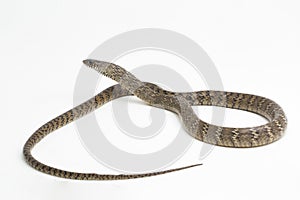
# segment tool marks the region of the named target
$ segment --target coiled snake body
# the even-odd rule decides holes
[[[130,179],[158,175],[201,165],[199,164],[163,171],[139,174],[119,174],[121,175],[70,172],[52,167],[41,163],[32,156],[31,151],[35,145],[50,133],[65,125],[78,119],[97,109],[106,103],[115,99],[125,96],[134,95],[149,104],[153,106],[172,111],[179,115],[186,131],[194,138],[203,142],[219,146],[239,148],[245,148],[261,146],[272,143],[282,137],[287,125],[287,121],[283,110],[277,103],[267,98],[249,94],[218,91],[204,91],[180,93],[167,91],[154,84],[150,83],[142,82],[133,75],[121,67],[112,63],[94,60],[85,60],[84,63],[91,68],[112,79],[120,84],[108,88],[80,105],[66,112],[43,125],[28,139],[23,148],[23,152],[26,162],[35,169],[48,174],[64,178],[86,180],[107,180]],[[261,115],[267,119],[268,123],[257,127],[241,128],[232,128],[213,125],[205,122],[198,118],[191,107],[201,105],[216,106],[249,111]]]

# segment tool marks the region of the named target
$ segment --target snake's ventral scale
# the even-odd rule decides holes
[[[140,81],[132,74],[116,64],[95,60],[88,59],[83,61],[87,66],[108,77],[120,83],[110,87],[83,103],[55,118],[43,125],[30,136],[23,148],[23,152],[26,162],[35,169],[47,174],[63,178],[85,180],[110,180],[129,179],[145,177],[168,173],[200,165],[202,164],[192,165],[185,167],[162,171],[138,174],[118,174],[120,175],[108,174],[84,173],[66,171],[49,166],[40,162],[32,156],[31,152],[35,145],[50,133],[80,118],[97,109],[108,102],[121,97],[133,95],[139,98],[150,105],[171,111],[179,115],[183,125],[187,133],[194,138],[203,142],[219,146],[238,148],[247,148],[256,147],[269,144],[281,138],[287,126],[287,120],[283,110],[277,103],[267,98],[249,94],[219,91],[208,91],[186,92],[181,93],[168,91],[154,84]],[[268,120],[268,123],[257,127],[241,128],[234,128],[217,126],[203,121],[195,114],[191,106],[202,106],[216,106],[243,110],[255,113],[262,116]]]

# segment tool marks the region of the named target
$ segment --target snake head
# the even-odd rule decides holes
[[[130,80],[135,79],[136,79],[135,77],[128,72],[123,68],[115,64],[103,61],[96,60],[92,59],[87,59],[83,61],[84,64],[102,74],[105,76],[110,78],[118,82],[123,78],[128,78],[128,76],[130,76]]]
[[[89,67],[96,70],[97,71],[101,73],[103,73],[107,67],[111,66],[109,65],[113,65],[112,64],[108,62],[102,61],[91,59],[85,59],[87,60],[83,60],[83,63]]]

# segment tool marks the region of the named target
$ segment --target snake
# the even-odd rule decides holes
[[[262,146],[275,142],[283,136],[287,126],[287,119],[283,110],[277,103],[270,99],[260,96],[242,93],[212,90],[189,92],[175,92],[166,90],[152,83],[141,81],[132,74],[120,66],[113,63],[91,59],[82,61],[85,65],[101,74],[114,80],[119,83],[104,90],[90,99],[49,121],[36,130],[29,138],[24,145],[23,150],[24,159],[30,166],[37,170],[46,174],[62,178],[81,180],[119,180],[139,178],[159,175],[173,172],[201,165],[197,164],[162,171],[131,174],[105,174],[78,172],[74,172],[56,168],[43,163],[37,160],[31,153],[34,146],[49,134],[62,127],[92,112],[107,103],[115,99],[127,96],[135,96],[149,105],[176,113],[179,117],[182,123],[184,128],[189,135],[199,141],[217,146],[236,148],[250,148]],[[195,113],[191,106],[215,106],[247,111],[261,116],[267,120],[265,124],[253,127],[242,127],[244,128],[218,126],[201,120]]]

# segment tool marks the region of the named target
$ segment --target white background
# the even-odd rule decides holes
[[[244,1],[240,0],[220,1],[174,1],[71,1],[23,1],[19,0],[5,1],[0,2],[0,46],[1,66],[0,70],[1,112],[1,151],[0,190],[1,198],[16,199],[107,199],[180,199],[184,198],[195,199],[299,199],[300,173],[299,150],[299,99],[297,94],[299,90],[299,73],[297,69],[300,65],[299,57],[300,47],[300,6],[298,1]],[[82,65],[81,61],[87,57],[91,51],[107,39],[126,31],[146,27],[169,29],[183,34],[200,44],[213,60],[222,78],[225,90],[258,94],[273,99],[283,107],[289,120],[285,137],[273,144],[264,147],[252,149],[234,149],[217,147],[203,162],[203,166],[171,174],[149,178],[124,181],[103,182],[99,181],[86,182],[60,179],[39,173],[26,165],[22,156],[22,146],[33,131],[47,121],[72,107],[73,103],[73,90],[77,75]],[[35,155],[41,160],[50,164],[72,170],[101,172],[106,173],[118,173],[96,162],[84,149],[73,125],[69,125],[46,138],[35,150]],[[261,123],[260,118],[238,112],[229,112],[226,123],[230,125],[250,125],[244,120],[250,119],[249,124]],[[195,141],[185,156],[169,168],[200,162],[198,158],[201,142]],[[95,113],[100,118],[111,112],[108,105]],[[198,90],[205,89],[197,85],[193,85],[193,89]],[[173,113],[167,113],[167,117],[177,119]],[[174,126],[179,124],[178,120],[174,120]]]

